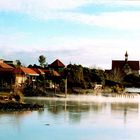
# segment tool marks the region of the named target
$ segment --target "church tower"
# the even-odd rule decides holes
[[[125,62],[129,61],[128,60],[128,54],[126,50],[125,57]]]

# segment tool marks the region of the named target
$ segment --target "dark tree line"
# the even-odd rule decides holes
[[[104,71],[102,70],[96,69],[92,69],[85,67],[81,66],[83,65],[79,65],[73,64],[75,65],[69,64],[67,67],[67,71],[68,87],[70,88],[74,87],[89,88],[93,88],[95,83],[99,83],[100,84],[104,83]]]

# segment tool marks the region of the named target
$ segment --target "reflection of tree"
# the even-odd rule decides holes
[[[102,110],[104,106],[105,108],[106,104],[107,103],[99,103],[97,102],[95,103],[91,106],[92,110],[95,110],[93,111],[98,112]]]
[[[127,108],[124,108],[124,123],[126,123],[127,117]]]
[[[90,102],[86,102],[80,101],[82,102],[77,101],[73,101],[59,100],[44,100],[28,99],[30,100],[26,100],[26,102],[38,103],[39,104],[44,104],[45,107],[47,107],[48,111],[55,114],[58,114],[63,111],[76,112],[87,112],[91,110],[97,111],[101,110],[104,105],[105,107],[105,103]]]
[[[130,110],[130,109],[134,109],[138,111],[138,103],[112,103],[111,106],[111,110],[114,111],[112,110],[116,111],[117,110],[121,110],[121,111],[125,109],[126,108]]]
[[[22,127],[21,128],[22,124],[22,121],[24,116],[26,116],[32,112],[28,111],[17,111],[13,112],[0,112],[0,124],[4,123],[2,124],[8,124],[8,126],[10,122],[11,127],[12,125],[14,129],[15,128],[18,133],[20,132]],[[6,119],[2,119],[5,118],[6,115]]]
[[[61,112],[67,112],[68,114],[69,121],[74,122],[72,123],[80,122],[81,118],[84,114],[89,114],[84,112],[90,112],[91,110],[97,112],[101,110],[102,110],[103,106],[105,106],[105,104],[104,103],[82,102],[76,101],[72,101],[62,100],[64,101],[56,100],[39,100],[38,101],[37,104],[38,103],[43,103],[49,112],[50,113],[52,113],[54,115],[60,115]],[[34,100],[32,101],[35,103],[37,102],[34,102],[38,100],[36,100]]]
[[[138,115],[138,110],[139,108],[138,103],[112,103],[111,106],[111,110],[112,114],[113,112],[117,113],[118,111],[121,112],[124,117],[124,123],[126,123],[128,115],[133,112],[134,114],[134,110]]]
[[[69,118],[71,123],[73,123],[80,122],[82,114],[82,112],[69,112]]]
[[[93,112],[98,112],[102,110],[106,105],[106,103],[92,102],[75,101],[59,100],[53,100],[49,99],[51,100],[32,100],[33,104],[34,103],[44,104],[45,108],[48,111],[54,115],[60,115],[60,113],[62,113],[67,112],[68,114],[69,120],[75,123],[75,122],[79,122],[80,121],[82,116],[86,114],[89,114],[85,112],[95,111]],[[42,115],[44,113],[42,112],[38,114]],[[28,99],[28,102],[31,102],[31,100],[29,101]]]

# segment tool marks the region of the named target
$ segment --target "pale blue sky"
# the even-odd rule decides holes
[[[14,60],[19,59],[22,63],[26,65],[31,64],[38,63],[38,59],[39,55],[45,55],[49,64],[58,58],[65,64],[73,63],[71,64],[81,64],[85,66],[94,67],[94,66],[106,69],[111,67],[111,59],[124,59],[124,55],[126,50],[128,51],[129,59],[140,60],[140,1],[112,0],[108,0],[104,1],[100,0],[35,0],[0,0],[0,58],[8,60]]]

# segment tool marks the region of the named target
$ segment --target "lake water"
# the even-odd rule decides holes
[[[93,100],[88,100],[84,97],[72,100],[64,99],[54,99],[50,98],[42,99],[26,99],[26,102],[38,102],[45,105],[45,109],[42,111],[22,112],[0,113],[0,140],[140,140],[140,111],[139,107],[140,105],[139,101],[133,100],[129,101],[125,100],[120,101],[110,100],[106,96],[105,100],[93,98]],[[92,96],[88,98],[92,99]]]

